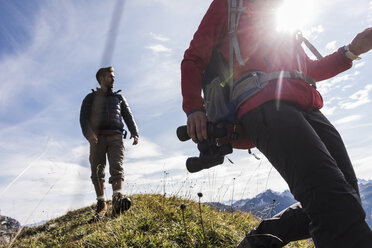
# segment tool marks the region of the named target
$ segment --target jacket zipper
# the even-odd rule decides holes
[[[107,96],[106,100],[107,106],[107,117],[108,123],[110,119],[109,108],[109,101]]]

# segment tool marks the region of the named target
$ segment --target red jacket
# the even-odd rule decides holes
[[[242,1],[246,10],[241,15],[237,34],[242,57],[245,62],[245,66],[240,66],[235,60],[234,65],[234,79],[238,78],[248,72],[255,71],[271,72],[283,70],[296,70],[301,71],[306,75],[313,78],[317,81],[328,79],[352,67],[352,61],[345,56],[341,49],[319,60],[312,60],[305,54],[300,42],[296,40],[294,35],[281,34],[268,28],[262,21],[265,17],[257,11],[257,7],[254,3]],[[202,73],[209,61],[213,47],[217,46],[228,62],[230,45],[227,25],[228,15],[227,0],[214,0],[211,4],[192,40],[189,47],[185,52],[181,67],[181,80],[183,100],[183,108],[186,114],[197,109],[203,109],[203,100],[201,96]],[[314,88],[301,80],[289,79],[283,79],[281,83],[277,82],[271,82],[265,88],[242,104],[239,110],[238,117],[265,102],[275,99],[280,99],[292,101],[305,108],[313,108],[320,109],[323,105],[323,101],[319,92]]]

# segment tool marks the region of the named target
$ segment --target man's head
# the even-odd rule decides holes
[[[115,75],[114,74],[114,68],[112,67],[104,67],[106,68],[101,68],[97,71],[96,76],[96,78],[98,82],[103,90],[112,89],[114,84]]]

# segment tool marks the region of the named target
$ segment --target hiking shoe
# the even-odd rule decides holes
[[[241,241],[238,245],[237,248],[267,248],[262,246],[258,246],[252,243],[254,243],[254,237],[252,241],[252,233],[251,235],[248,231],[248,233],[246,233],[246,235]]]
[[[103,200],[98,200],[97,203],[97,207],[95,215],[93,217],[92,221],[98,221],[102,219],[105,215],[107,211],[107,205],[105,201]]]
[[[130,199],[125,197],[120,193],[117,194],[113,196],[112,205],[112,214],[113,216],[117,216],[123,213],[128,210],[131,206],[131,201]]]
[[[256,248],[256,246],[254,246],[248,241],[247,237],[244,237],[238,245],[237,248]]]
[[[239,244],[236,248],[269,248],[267,247],[274,248],[279,248],[284,246],[284,245],[283,241],[279,238],[273,235],[269,234],[252,234],[248,233],[245,237]]]

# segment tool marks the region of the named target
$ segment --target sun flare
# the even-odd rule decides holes
[[[286,31],[291,32],[302,29],[313,22],[314,18],[314,1],[304,0],[283,0],[282,5],[278,9],[276,15],[277,31]]]

